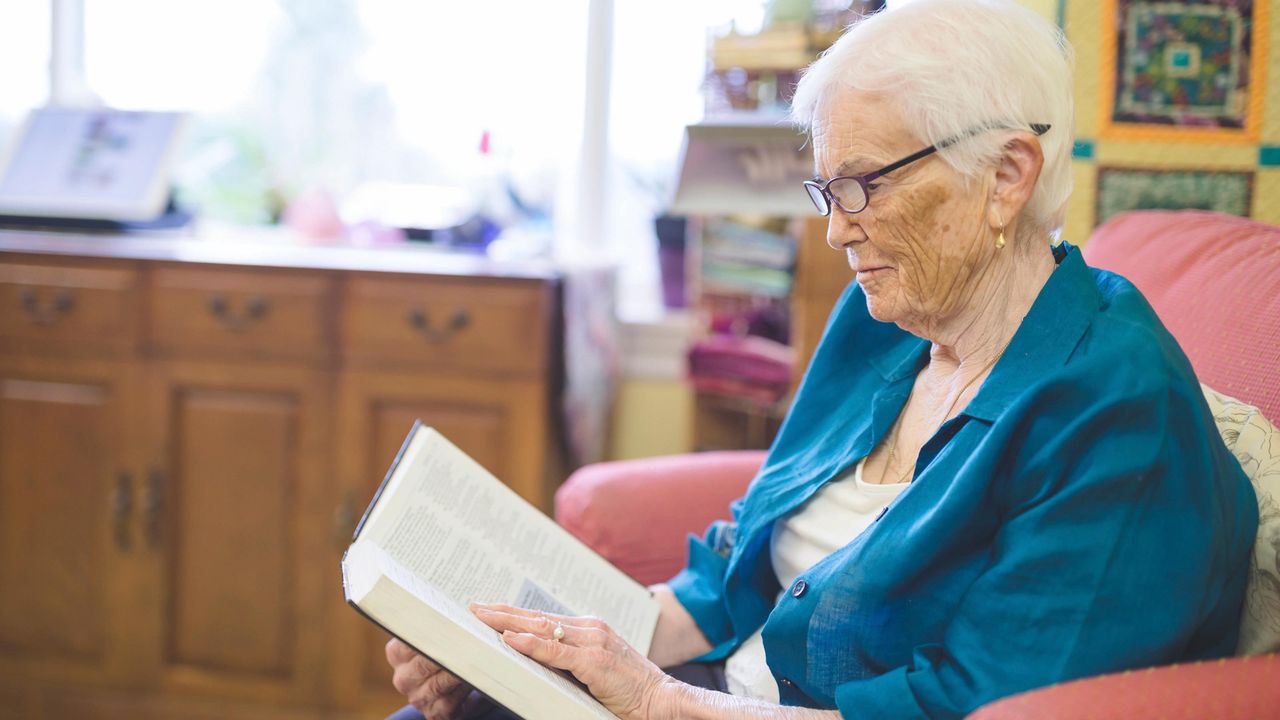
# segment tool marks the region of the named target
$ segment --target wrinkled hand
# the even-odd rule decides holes
[[[478,618],[502,634],[505,642],[514,649],[548,666],[569,671],[607,708],[624,720],[662,720],[673,717],[678,683],[621,638],[604,622],[596,618],[563,616],[527,610],[507,605],[473,603],[471,608]],[[563,626],[564,636],[558,641],[552,637],[558,622]]]
[[[394,672],[392,683],[396,690],[406,696],[410,704],[427,718],[441,718],[450,720],[467,716],[471,708],[467,702],[472,687],[398,639],[392,638],[386,645],[386,657]]]

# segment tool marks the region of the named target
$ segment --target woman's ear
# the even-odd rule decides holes
[[[1011,224],[1020,214],[1034,191],[1043,163],[1043,154],[1037,135],[1028,131],[1016,131],[1003,147],[1003,153],[995,168],[993,193],[988,213],[988,221],[994,229],[999,230],[1001,226]]]

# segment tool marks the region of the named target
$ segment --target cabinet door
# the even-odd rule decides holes
[[[552,488],[546,482],[547,439],[545,386],[537,380],[492,380],[437,374],[431,376],[349,372],[340,380],[337,440],[341,494],[337,515],[344,533],[335,538],[334,561],[349,542],[355,519],[362,514],[416,419],[434,427],[516,491],[539,507],[549,511]],[[382,718],[405,700],[390,685],[391,673],[383,651],[388,637],[339,601],[333,602],[335,647],[333,654],[333,684],[346,708],[359,710],[362,717]]]
[[[295,367],[167,362],[154,365],[150,374],[149,417],[153,422],[141,508],[144,540],[150,559],[153,606],[149,638],[155,683],[167,693],[299,705],[323,704],[323,598],[338,592],[338,567],[328,550],[325,497],[329,480],[328,401],[323,374]]]
[[[133,513],[136,509],[132,456],[138,447],[130,431],[136,372],[127,364],[0,355],[0,695],[37,693],[39,686],[94,685],[131,682],[137,631],[132,608],[137,599],[137,566],[132,558],[140,549]]]

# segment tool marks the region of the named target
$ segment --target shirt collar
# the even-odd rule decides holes
[[[995,416],[972,412],[978,405],[977,400],[996,402],[994,385],[1005,384],[1003,392],[1015,394],[1043,369],[1064,363],[1089,323],[1100,301],[1095,281],[1078,248],[1063,241],[1052,249],[1057,267],[1041,290],[1036,300],[979,393],[969,407],[969,415],[991,419]],[[890,383],[916,375],[927,364],[930,342],[886,324],[898,331],[885,338],[882,351],[868,358],[869,363]],[[1006,397],[994,409],[1002,409],[1010,398]]]
[[[965,415],[993,422],[1014,400],[1047,371],[1065,364],[1097,313],[1101,299],[1093,274],[1082,258],[1079,249],[1064,242],[1054,248],[1055,261],[1059,264],[1047,281],[1007,347],[976,395],[964,411]]]

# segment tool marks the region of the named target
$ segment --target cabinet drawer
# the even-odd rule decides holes
[[[13,263],[0,263],[0,335],[22,346],[47,346],[99,351],[105,348],[127,349],[136,342],[138,331],[138,307],[137,272],[131,268]]]
[[[427,365],[513,373],[536,372],[547,367],[550,298],[548,285],[539,282],[487,281],[434,277],[418,279],[392,279],[357,277],[350,280],[342,314],[341,327],[344,357],[352,364],[382,366]]]
[[[325,360],[332,353],[325,321],[326,291],[331,283],[326,276],[265,272],[160,268],[154,271],[150,300],[153,343],[159,352],[166,355]]]

